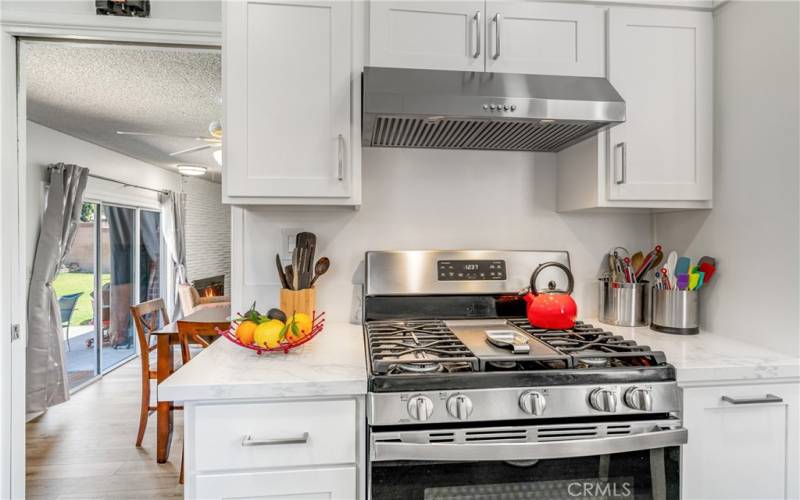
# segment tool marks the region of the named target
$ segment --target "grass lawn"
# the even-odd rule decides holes
[[[54,281],[53,286],[58,297],[65,295],[81,292],[83,293],[77,301],[75,309],[71,318],[70,325],[90,324],[93,316],[93,305],[91,295],[94,285],[94,275],[91,273],[69,272],[67,273],[59,273]],[[110,274],[102,274],[101,279],[103,284],[110,282]]]

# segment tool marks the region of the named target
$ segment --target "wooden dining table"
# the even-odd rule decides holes
[[[178,322],[199,323],[209,326],[216,326],[222,329],[227,328],[230,324],[230,307],[218,307],[214,306],[197,310],[178,320],[174,321],[155,331],[150,334],[156,337],[157,365],[157,383],[159,384],[165,380],[175,371],[174,360],[174,346],[180,344],[178,329]],[[156,456],[158,463],[164,463],[168,460],[172,437],[174,403],[170,401],[158,401],[156,410],[157,422],[156,442],[157,440]]]

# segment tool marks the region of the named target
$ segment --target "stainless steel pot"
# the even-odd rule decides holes
[[[680,290],[652,289],[652,305],[651,328],[656,331],[675,334],[699,334],[698,313],[698,292],[694,290]]]
[[[615,282],[605,279],[600,279],[599,311],[599,321],[610,325],[635,327],[648,325],[650,318],[650,287],[648,282],[635,283]]]

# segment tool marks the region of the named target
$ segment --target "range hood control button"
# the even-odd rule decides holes
[[[625,392],[624,401],[627,406],[634,410],[647,411],[652,411],[653,404],[650,390],[643,387],[633,386]]]
[[[482,106],[484,110],[488,110],[489,108],[488,104],[483,104],[483,106]]]
[[[536,416],[541,416],[545,410],[546,404],[546,400],[543,394],[535,391],[529,391],[522,394],[519,399],[519,406],[525,413]]]
[[[516,105],[511,104],[513,105],[510,106],[510,110],[512,111],[515,111],[516,109]]]
[[[418,395],[410,398],[407,405],[407,409],[409,416],[415,420],[423,422],[428,420],[433,412],[433,403],[430,398],[422,395]]]
[[[448,399],[446,404],[448,413],[453,417],[462,420],[467,420],[473,411],[473,405],[471,400],[466,396],[462,394],[455,394]]]
[[[509,107],[506,103],[506,105],[503,105],[503,109],[506,111],[510,110],[509,109]]]
[[[491,110],[495,110],[496,108],[495,104],[490,104],[490,106],[489,106]]]
[[[617,396],[615,392],[606,388],[597,388],[590,394],[589,401],[591,407],[598,411],[612,413],[616,412],[617,406]]]

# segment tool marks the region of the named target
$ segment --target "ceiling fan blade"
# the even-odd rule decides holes
[[[176,156],[194,152],[203,150],[208,149],[214,147],[214,146],[210,144],[206,144],[204,145],[198,146],[175,152],[169,154],[171,155],[168,156]]]
[[[144,136],[178,138],[189,139],[197,141],[210,142],[215,142],[220,140],[213,137],[204,137],[188,136],[167,134],[155,133],[138,132],[122,131],[116,131],[117,135]]]

